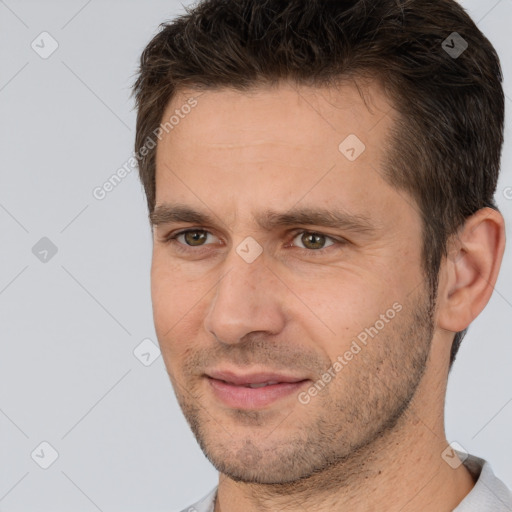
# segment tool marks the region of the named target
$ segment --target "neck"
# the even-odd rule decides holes
[[[220,474],[215,512],[233,512],[240,510],[251,512],[262,512],[280,510],[303,512],[345,511],[360,512],[377,509],[392,512],[448,512],[453,510],[471,490],[474,485],[473,479],[463,464],[454,470],[441,456],[448,444],[444,430],[444,389],[438,389],[436,394],[430,386],[430,393],[436,395],[437,404],[441,404],[435,414],[425,415],[425,405],[416,397],[394,427],[370,444],[352,453],[350,457],[327,469],[296,482],[283,484],[263,485],[233,481],[224,475]],[[421,385],[429,389],[428,376]],[[418,389],[417,397],[426,396]],[[417,411],[423,411],[423,417]]]

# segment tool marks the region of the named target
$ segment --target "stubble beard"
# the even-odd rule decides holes
[[[311,484],[336,487],[346,485],[360,473],[369,452],[391,435],[404,418],[423,376],[428,358],[434,329],[435,302],[432,295],[422,290],[416,298],[403,304],[403,309],[374,339],[370,340],[357,356],[306,406],[296,401],[291,412],[280,414],[277,406],[273,411],[231,411],[228,425],[224,426],[226,417],[211,409],[198,391],[184,389],[171,377],[177,399],[185,417],[204,454],[218,471],[236,482],[271,486],[273,491],[283,495]],[[266,429],[266,436],[261,436],[262,429]],[[189,368],[196,362],[190,361]]]

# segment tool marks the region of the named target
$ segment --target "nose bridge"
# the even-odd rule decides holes
[[[283,285],[276,283],[276,278],[266,266],[265,258],[260,254],[255,259],[247,258],[252,249],[249,241],[247,246],[243,241],[238,247],[234,248],[224,262],[225,266],[223,276],[217,284],[214,295],[205,318],[205,329],[220,341],[232,344],[236,343],[248,333],[255,331],[265,331],[277,334],[284,326],[284,314],[280,300],[282,293],[277,288]]]

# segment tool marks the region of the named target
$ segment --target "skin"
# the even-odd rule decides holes
[[[155,327],[166,366],[180,406],[203,451],[220,473],[216,512],[284,510],[291,511],[452,511],[471,490],[475,482],[463,465],[453,470],[440,455],[448,445],[444,429],[444,406],[450,349],[454,333],[467,327],[488,302],[498,275],[505,241],[503,217],[487,207],[473,215],[450,242],[449,255],[442,263],[436,308],[431,302],[421,263],[421,220],[414,199],[388,185],[379,174],[388,146],[386,138],[394,121],[395,112],[378,83],[365,84],[366,106],[354,85],[347,83],[336,89],[300,87],[281,82],[277,88],[261,87],[249,93],[223,89],[204,92],[182,91],[172,99],[162,119],[166,119],[193,94],[198,104],[157,146],[156,205],[178,202],[214,216],[215,222],[207,225],[181,222],[155,224],[151,281]],[[396,302],[403,308],[305,405],[294,394],[259,410],[232,410],[214,396],[204,373],[216,367],[243,371],[283,371],[316,382],[349,347],[363,329],[374,325]],[[369,218],[373,233],[308,224],[262,229],[252,215],[270,209],[284,212],[295,206],[337,208]],[[367,148],[355,161],[349,161],[337,147],[350,134],[356,134]],[[235,250],[250,235],[264,251],[249,264]],[[180,230],[193,228],[209,235],[199,244],[184,235],[167,244],[164,239]],[[320,253],[307,235],[320,232]]]

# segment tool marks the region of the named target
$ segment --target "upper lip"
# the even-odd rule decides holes
[[[303,377],[297,377],[274,372],[235,373],[227,370],[210,370],[206,375],[217,380],[221,380],[236,385],[259,384],[270,382],[282,383],[283,382],[290,383],[299,382],[307,379]]]

